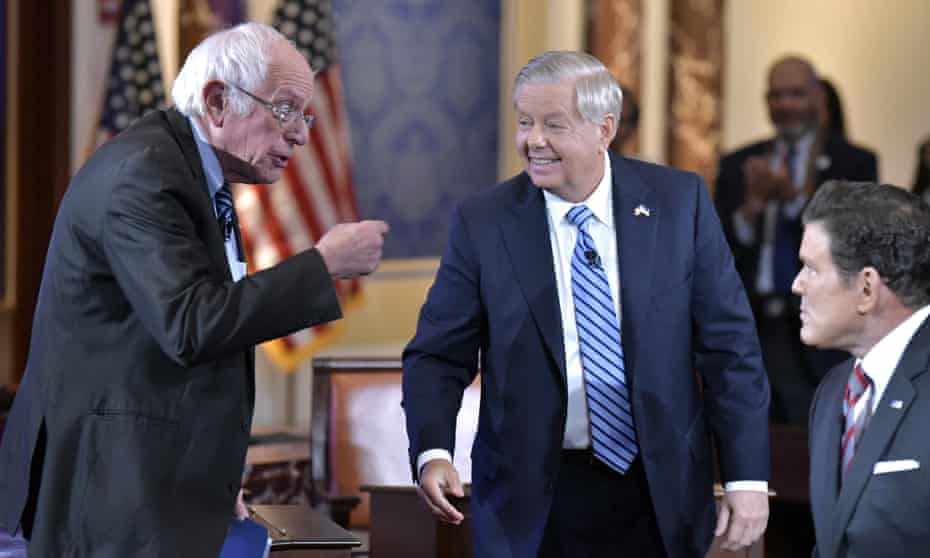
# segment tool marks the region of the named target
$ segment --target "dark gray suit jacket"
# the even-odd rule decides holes
[[[341,316],[334,287],[320,254],[310,249],[276,266],[233,283],[196,145],[187,119],[175,111],[157,111],[99,149],[74,178],[62,202],[51,239],[34,320],[28,366],[0,446],[0,527],[12,531],[34,514],[29,551],[31,557],[216,557],[230,520],[247,449],[254,398],[254,344]]]
[[[842,428],[842,400],[846,382],[853,365],[852,359],[831,370],[818,389],[811,412],[810,426],[811,480],[811,499],[816,539],[815,558],[907,558],[930,555],[930,371],[930,319],[920,327],[904,353],[879,404],[864,433],[845,480],[840,488],[839,463]],[[916,470],[872,474],[877,461],[916,460],[921,466]]]

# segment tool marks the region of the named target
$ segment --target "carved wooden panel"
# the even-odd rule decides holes
[[[699,173],[712,185],[715,174],[721,135],[724,0],[670,0],[670,64],[668,161],[670,165]]]

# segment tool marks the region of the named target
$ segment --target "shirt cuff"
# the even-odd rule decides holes
[[[768,493],[768,485],[767,481],[732,481],[725,484],[725,492],[740,491],[748,491]]]
[[[438,459],[443,459],[451,463],[452,463],[452,457],[449,451],[442,449],[431,449],[423,452],[418,456],[416,465],[417,469],[417,477],[419,478],[424,465],[431,460]]]
[[[754,243],[755,239],[755,227],[745,219],[741,212],[737,210],[732,215],[733,228],[735,237],[740,244],[748,246]]]

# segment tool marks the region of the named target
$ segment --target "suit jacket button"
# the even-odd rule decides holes
[[[241,424],[241,429],[243,433],[249,433],[249,425],[247,421],[243,421]]]

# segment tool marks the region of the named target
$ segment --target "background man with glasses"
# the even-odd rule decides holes
[[[246,24],[209,37],[192,51],[173,86],[174,109],[154,112],[98,150],[74,178],[62,202],[50,244],[34,322],[28,366],[0,448],[0,527],[12,532],[22,527],[31,556],[134,556],[197,557],[218,555],[236,500],[248,442],[254,398],[254,344],[341,316],[332,279],[368,273],[376,269],[387,224],[375,221],[338,225],[313,247],[272,268],[247,276],[229,182],[273,184],[280,176],[296,146],[306,144],[312,118],[304,113],[313,92],[313,73],[307,62],[283,36],[264,25]]]

